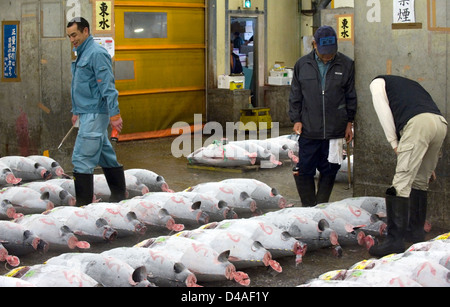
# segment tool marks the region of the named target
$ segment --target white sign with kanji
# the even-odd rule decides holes
[[[414,23],[415,21],[415,0],[393,0],[393,23]]]

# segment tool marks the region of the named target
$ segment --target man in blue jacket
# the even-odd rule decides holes
[[[354,84],[355,80],[354,61],[338,51],[337,37],[333,28],[328,26],[321,26],[314,35],[314,50],[309,54],[299,59],[294,68],[294,73],[289,101],[289,116],[294,125],[294,132],[300,135],[299,142],[299,162],[294,170],[294,177],[301,200],[303,206],[313,206],[318,203],[328,202],[332,191],[337,173],[340,168],[340,164],[328,159],[330,152],[330,140],[341,140],[345,137],[347,142],[351,141],[353,137],[352,127],[357,107],[357,98]],[[314,179],[317,169],[320,173],[317,192]],[[342,146],[335,146],[339,149],[336,153],[342,152]]]
[[[78,17],[69,22],[67,26],[67,34],[73,46],[77,56],[76,60],[72,64],[72,123],[79,121],[79,130],[72,157],[74,179],[77,202],[78,207],[92,203],[94,186],[93,181],[94,168],[99,164],[102,168],[111,191],[110,201],[115,202],[123,200],[126,192],[123,166],[119,164],[114,150],[108,138],[108,124],[119,132],[122,130],[123,122],[120,115],[118,100],[118,92],[115,87],[115,82],[112,67],[112,59],[106,50],[95,42],[90,34],[89,23],[84,18]]]

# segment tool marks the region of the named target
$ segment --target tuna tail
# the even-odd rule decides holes
[[[10,265],[14,267],[17,267],[20,263],[20,261],[18,257],[14,256],[7,256],[6,258],[6,262]]]
[[[10,174],[6,175],[6,182],[9,184],[17,185],[18,184],[23,180],[20,178],[15,177],[13,173],[8,173]]]
[[[235,281],[241,285],[245,286],[249,286],[250,284],[250,279],[248,275],[248,274],[239,271],[237,272],[232,273],[232,276]]]

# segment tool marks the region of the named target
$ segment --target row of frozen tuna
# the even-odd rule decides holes
[[[66,174],[60,164],[52,158],[46,156],[35,155],[27,157],[17,156],[6,156],[0,158],[0,187],[15,185],[25,182],[29,182],[42,181],[52,179],[70,179],[71,177]],[[170,191],[169,187],[162,176],[150,171],[143,172],[139,169],[127,170],[127,190],[131,190],[131,194],[140,193],[145,193],[149,191]],[[98,189],[97,193],[109,198],[108,193],[102,193],[105,188],[106,182],[104,178],[96,177]],[[73,190],[73,187],[67,186],[69,190]]]
[[[258,165],[265,168],[273,168],[277,166],[282,165],[282,161],[290,160],[297,164],[298,160],[298,136],[288,135],[262,140],[246,140],[229,142],[225,140],[220,141],[216,140],[212,144],[198,149],[192,153],[187,158],[189,163],[195,165],[209,165],[219,167],[232,167]]]
[[[290,161],[294,164],[298,163],[298,156],[299,148],[297,135],[286,135],[275,138],[263,140],[248,140],[228,142],[229,141],[215,141],[209,145],[198,149],[187,157],[189,165],[211,166],[215,167],[228,168],[257,165],[269,169],[274,168],[283,164],[283,162]],[[353,166],[353,156],[351,155],[349,161],[345,158],[337,175],[336,181],[344,181],[348,180],[348,171],[352,172]]]
[[[40,180],[14,184],[7,184],[0,192],[0,219],[9,219],[17,217],[16,213],[27,214],[40,213],[58,206],[74,206],[76,203],[74,181],[70,178],[55,178],[57,179]],[[127,197],[141,196],[149,192],[172,192],[169,188],[163,177],[153,172],[142,169],[131,169],[126,171],[125,177],[126,179]],[[111,193],[108,186],[104,174],[94,175],[94,201],[108,201]]]
[[[17,184],[23,181],[25,182],[48,179],[52,177],[66,177],[63,169],[58,162],[51,158],[44,156],[35,155],[27,157],[17,156],[6,156],[0,158],[0,187],[10,184]]]
[[[403,253],[389,255],[379,259],[374,259],[364,260],[355,264],[348,269],[338,270],[327,272],[299,287],[407,287],[450,287],[450,233],[446,233],[435,238],[429,241],[417,243],[411,246]]]
[[[264,215],[246,219],[230,219],[208,224],[193,230],[180,232],[174,235],[148,239],[143,241],[136,247],[121,247],[101,254],[127,262],[134,270],[145,266],[149,281],[159,286],[181,285],[188,286],[197,285],[197,281],[234,280],[243,285],[248,285],[250,281],[245,273],[235,270],[255,266],[267,266],[279,273],[283,269],[274,259],[287,256],[295,256],[295,263],[300,263],[307,250],[329,247],[338,248],[341,239],[343,244],[366,244],[369,237],[364,231],[378,233],[382,231],[383,225],[379,219],[373,220],[372,214],[368,213],[363,207],[379,214],[383,209],[383,203],[377,198],[362,198],[329,204],[325,207],[309,208],[288,208]],[[71,263],[70,267],[90,268],[94,266],[92,258],[100,256],[89,254],[73,254],[69,253],[56,257],[65,264]],[[33,220],[43,222],[38,228],[29,223],[17,223],[35,232],[41,229],[48,229],[40,234],[45,239],[49,239],[47,232],[58,220],[44,220],[53,214],[35,216]],[[90,245],[86,242],[81,242],[71,237],[71,247],[86,250]],[[50,268],[40,265],[36,267],[27,267],[22,270],[39,270],[31,274],[26,274],[22,276],[40,276],[40,270]],[[22,277],[21,273],[14,271],[8,275],[15,277]],[[45,265],[62,263],[51,258]],[[34,246],[43,245],[36,239],[32,241]],[[101,285],[112,285],[103,281]],[[336,230],[329,228],[332,223]],[[54,277],[41,280],[53,280]],[[77,215],[84,215],[80,211]],[[105,273],[100,276],[109,276]],[[379,223],[379,228],[374,226]],[[99,205],[93,204],[87,207]]]
[[[43,206],[40,212],[27,212],[25,216],[15,210],[18,206],[8,208],[14,210],[14,223],[10,221],[0,221],[0,241],[13,255],[22,255],[35,251],[46,251],[50,246],[54,249],[88,248],[89,244],[83,241],[79,242],[78,237],[89,242],[100,242],[114,240],[117,236],[122,237],[137,235],[143,235],[149,227],[155,227],[172,231],[182,231],[186,225],[196,227],[212,221],[220,221],[226,219],[237,219],[237,214],[228,205],[238,201],[250,200],[251,205],[247,204],[248,213],[252,213],[251,208],[256,208],[256,201],[259,206],[267,209],[284,207],[286,203],[283,197],[263,183],[255,180],[243,179],[236,179],[236,182],[247,183],[247,187],[240,187],[234,186],[227,180],[217,186],[216,190],[212,189],[208,192],[180,192],[176,193],[160,192],[149,193],[116,203],[98,202],[80,208],[71,206],[48,207]],[[31,195],[37,194],[38,199],[40,194],[24,187],[10,187],[0,193],[3,203],[26,204]],[[14,259],[10,258],[9,264],[14,263]],[[218,191],[224,195],[213,194]],[[215,196],[220,197],[220,202]],[[252,200],[248,194],[252,194]],[[31,191],[35,193],[26,193]]]

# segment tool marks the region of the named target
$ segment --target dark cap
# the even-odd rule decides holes
[[[335,31],[332,27],[328,26],[323,26],[318,29],[314,35],[314,38],[317,45],[318,52],[321,54],[334,54],[336,53],[338,48],[337,41],[337,36]]]

